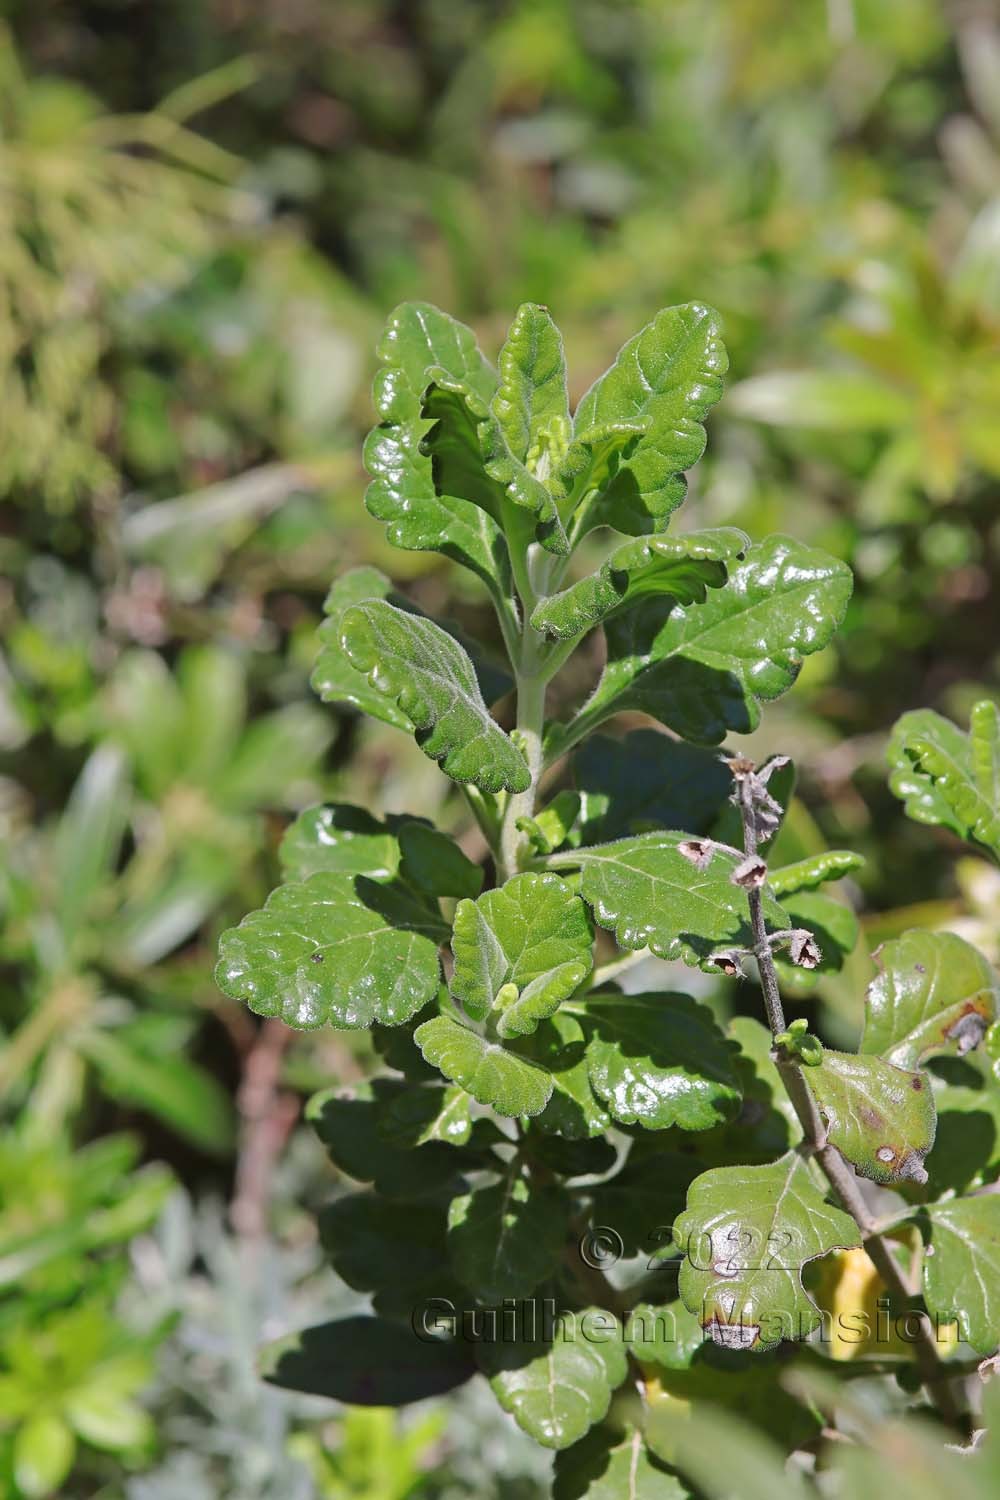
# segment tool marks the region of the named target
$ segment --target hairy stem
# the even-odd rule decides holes
[[[525,791],[510,796],[504,811],[498,862],[498,876],[501,883],[517,872],[524,837],[517,826],[518,819],[533,816],[543,764],[543,741],[547,682],[549,677],[544,668],[545,640],[530,624],[530,616],[537,599],[547,590],[553,563],[536,544],[531,544],[515,572],[524,614],[520,651],[515,661],[515,675],[517,704],[516,731],[527,760],[531,779]]]
[[[889,1291],[908,1302],[914,1293],[887,1243],[879,1232],[859,1187],[856,1174],[834,1146],[828,1143],[821,1118],[797,1060],[782,1054],[779,1048],[775,1056],[782,1081],[801,1124],[806,1141],[832,1188],[858,1227],[864,1247]],[[760,889],[750,889],[748,897],[754,946],[769,1027],[774,1038],[787,1029],[771,946],[768,942]],[[947,1421],[961,1427],[963,1421],[941,1364],[929,1319],[922,1312],[919,1317],[920,1336],[914,1347],[921,1376],[932,1402]],[[738,783],[745,853],[757,854],[757,834],[750,777]]]

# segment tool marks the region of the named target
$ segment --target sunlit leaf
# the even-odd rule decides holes
[[[826,1203],[805,1160],[794,1150],[770,1165],[714,1168],[695,1180],[688,1191],[688,1207],[675,1224],[675,1235],[684,1252],[679,1281],[680,1295],[689,1311],[697,1315],[714,1342],[728,1348],[764,1351],[784,1339],[805,1339],[820,1322],[819,1310],[802,1286],[801,1274],[804,1264],[834,1249],[860,1245],[860,1235],[853,1218]]]
[[[530,622],[537,631],[565,640],[582,634],[600,621],[642,598],[657,595],[668,595],[681,605],[702,601],[708,589],[719,587],[726,581],[728,563],[744,554],[750,540],[734,527],[709,531],[634,539],[620,546],[596,573],[543,600],[533,611]]]
[[[474,900],[463,900],[455,910],[452,948],[456,962],[450,988],[472,1019],[481,1020],[498,1008],[497,1029],[500,1035],[525,1035],[574,991],[591,970],[593,933],[585,905],[557,875],[525,872]]]
[[[886,943],[875,955],[880,971],[869,987],[866,1000],[865,1025],[860,1051],[877,1055],[902,1068],[913,1068],[930,1056],[940,1052],[962,1055],[979,1044],[1000,1010],[1000,976],[977,950],[955,934],[916,929]]]
[[[343,1028],[367,1027],[377,1020],[395,1026],[411,1017],[436,994],[440,977],[437,947],[444,934],[440,920],[403,888],[382,885],[364,876],[353,877],[322,872],[274,891],[263,909],[251,913],[221,936],[216,981],[225,994],[243,1000],[261,1015],[279,1016],[289,1024],[309,1029],[327,1023]]]
[[[446,1078],[462,1086],[480,1103],[491,1106],[502,1116],[539,1115],[552,1093],[552,1079],[546,1071],[497,1042],[491,1042],[447,1016],[441,1015],[422,1023],[415,1032],[415,1039],[427,1061],[437,1067]]]
[[[482,791],[524,790],[531,779],[523,755],[493,719],[484,703],[472,662],[460,644],[431,620],[409,614],[379,599],[349,608],[340,619],[341,640],[351,665],[365,675],[373,691],[397,705],[415,729],[418,744],[453,780],[475,783]]]
[[[824,1049],[820,1065],[802,1069],[802,1076],[815,1099],[830,1141],[861,1175],[882,1183],[911,1179],[920,1183],[927,1180],[923,1160],[935,1140],[936,1112],[928,1075],[921,1070],[904,1070],[876,1057]]]
[[[942,1320],[957,1317],[962,1338],[981,1354],[992,1355],[1000,1345],[1000,1197],[991,1193],[930,1205],[921,1216],[931,1226],[924,1256],[923,1285],[929,1310]]]
[[[615,423],[644,422],[648,425],[627,457],[620,462],[591,519],[591,524],[605,524],[633,536],[661,530],[665,519],[683,500],[686,488],[684,474],[703,454],[706,439],[702,422],[711,406],[720,398],[728,360],[715,312],[698,302],[664,309],[622,348],[614,364],[581,399],[575,415],[575,435],[584,440],[590,431]]]
[[[587,1061],[591,1086],[618,1122],[658,1130],[674,1126],[695,1131],[710,1128],[734,1114],[741,1098],[734,1063],[735,1046],[725,1040],[710,1011],[684,995],[668,993],[642,994],[589,994],[585,1000],[571,1002],[566,1009],[579,1020],[587,1036]]]
[[[759,702],[776,698],[793,686],[804,658],[828,645],[843,616],[852,588],[851,572],[840,560],[777,535],[748,549],[744,561],[731,567],[726,585],[710,590],[702,602],[683,607],[666,598],[648,598],[607,622],[608,661],[596,690],[582,712],[574,736],[583,725],[591,727],[624,710],[645,711],[687,739],[710,744],[720,742],[728,731],[749,732],[760,723]]]
[[[659,957],[707,964],[715,950],[752,945],[746,893],[729,879],[739,862],[737,855],[719,850],[701,871],[677,847],[686,840],[683,834],[666,832],[651,833],[553,857],[561,863],[576,863],[582,868],[581,892],[601,925],[614,931],[619,946],[632,951],[647,946]],[[765,915],[770,926],[781,929],[789,925],[783,911],[765,891],[763,897]]]

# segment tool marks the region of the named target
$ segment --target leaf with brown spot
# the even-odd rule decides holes
[[[902,1180],[927,1181],[923,1162],[935,1139],[936,1109],[926,1074],[898,1068],[880,1058],[824,1049],[821,1064],[802,1070],[802,1075],[816,1102],[831,1142],[860,1174],[883,1184]]]
[[[860,1245],[858,1226],[850,1216],[826,1202],[803,1157],[793,1150],[769,1165],[716,1168],[697,1177],[688,1190],[687,1209],[674,1223],[674,1238],[684,1252],[679,1278],[679,1294],[686,1308],[698,1316],[713,1341],[728,1348],[764,1351],[784,1339],[806,1339],[820,1321],[819,1310],[802,1285],[801,1274],[804,1264],[834,1249]]]
[[[1000,1011],[1000,978],[983,956],[962,938],[950,933],[913,930],[885,944],[875,956],[881,971],[870,986],[867,994],[865,1027],[860,1052],[877,1055],[898,1067],[913,1068],[935,1053],[963,1054],[979,1043]]]

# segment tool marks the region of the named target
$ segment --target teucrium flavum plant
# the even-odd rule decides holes
[[[957,1320],[976,1357],[994,1353],[1000,1321],[1000,1198],[979,1192],[997,1161],[969,1162],[959,1184],[925,1165],[936,1134],[935,1096],[962,1092],[926,1067],[942,1056],[969,1058],[996,1019],[998,983],[988,963],[956,935],[911,932],[883,949],[857,1052],[827,1050],[801,1019],[787,1026],[781,996],[838,967],[858,934],[850,908],[823,890],[861,862],[840,849],[782,866],[771,854],[792,791],[793,767],[780,755],[759,766],[722,742],[757,728],[763,704],[791,688],[805,656],[826,647],[844,615],[852,580],[843,562],[782,535],[754,542],[733,528],[686,532],[670,529],[728,363],[714,313],[698,303],[662,310],[570,411],[561,337],[544,307],[521,307],[494,369],[466,327],[427,304],[396,309],[381,341],[366,506],[399,548],[438,551],[479,577],[495,607],[517,709],[506,728],[489,707],[510,686],[450,626],[430,619],[369,567],[332,584],[314,677],[316,691],[409,733],[459,788],[482,835],[481,861],[415,815],[378,819],[341,803],[303,813],[281,845],[287,883],[222,939],[218,978],[225,992],[297,1027],[371,1028],[385,1074],[314,1099],[309,1113],[336,1166],[363,1186],[333,1203],[320,1228],[334,1270],[373,1300],[373,1312],[297,1334],[266,1353],[271,1380],[360,1403],[393,1404],[444,1391],[481,1370],[504,1408],[539,1442],[558,1450],[557,1493],[602,1496],[690,1492],[649,1415],[670,1394],[744,1406],[750,1368],[761,1421],[794,1445],[815,1435],[816,1414],[781,1391],[771,1348],[809,1339],[822,1324],[815,1273],[865,1246],[895,1311],[910,1307],[922,1263],[926,1308]],[[897,787],[922,816],[997,847],[999,778],[995,709],[979,708],[969,742],[949,725],[912,720],[899,741]],[[724,1027],[708,1006],[681,992],[627,992],[627,967],[646,952],[730,977],[757,965],[768,1026],[745,1016]],[[604,631],[604,664],[585,702],[558,721],[546,714],[551,680],[595,628]],[[929,1323],[916,1319],[914,1381],[951,1421],[958,1411]],[[588,575],[573,560],[579,544],[595,530],[608,537],[606,560]],[[627,709],[663,726],[598,735]],[[876,1208],[859,1175],[896,1192],[896,1209]],[[987,1062],[974,1076],[985,1098],[994,1085]],[[875,1335],[865,1355],[885,1375]]]

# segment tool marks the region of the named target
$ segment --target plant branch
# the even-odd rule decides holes
[[[803,1076],[801,1063],[776,1049],[775,1058],[784,1086],[801,1124],[805,1141],[845,1209],[857,1224],[865,1249],[889,1291],[908,1301],[914,1296],[903,1272],[880,1232],[858,1185],[857,1176],[836,1148],[829,1144],[816,1104]],[[773,1038],[787,1030],[771,946],[768,942],[760,888],[747,891],[754,945],[768,1022]],[[923,1313],[919,1314],[920,1336],[914,1347],[921,1377],[930,1397],[943,1417],[952,1425],[963,1426],[963,1421],[941,1364],[928,1317]],[[746,855],[756,855],[758,842],[753,801],[753,778],[747,775],[737,781],[738,799],[742,817],[744,844]]]
[[[528,546],[526,556],[515,561],[515,573],[521,598],[524,615],[519,659],[514,660],[517,702],[516,732],[528,763],[531,781],[525,791],[512,795],[505,806],[500,836],[498,874],[501,883],[517,872],[524,837],[517,826],[518,820],[533,815],[543,764],[542,749],[548,676],[544,670],[545,640],[530,624],[530,616],[538,597],[545,593],[552,571],[552,560],[543,555],[536,543]]]

